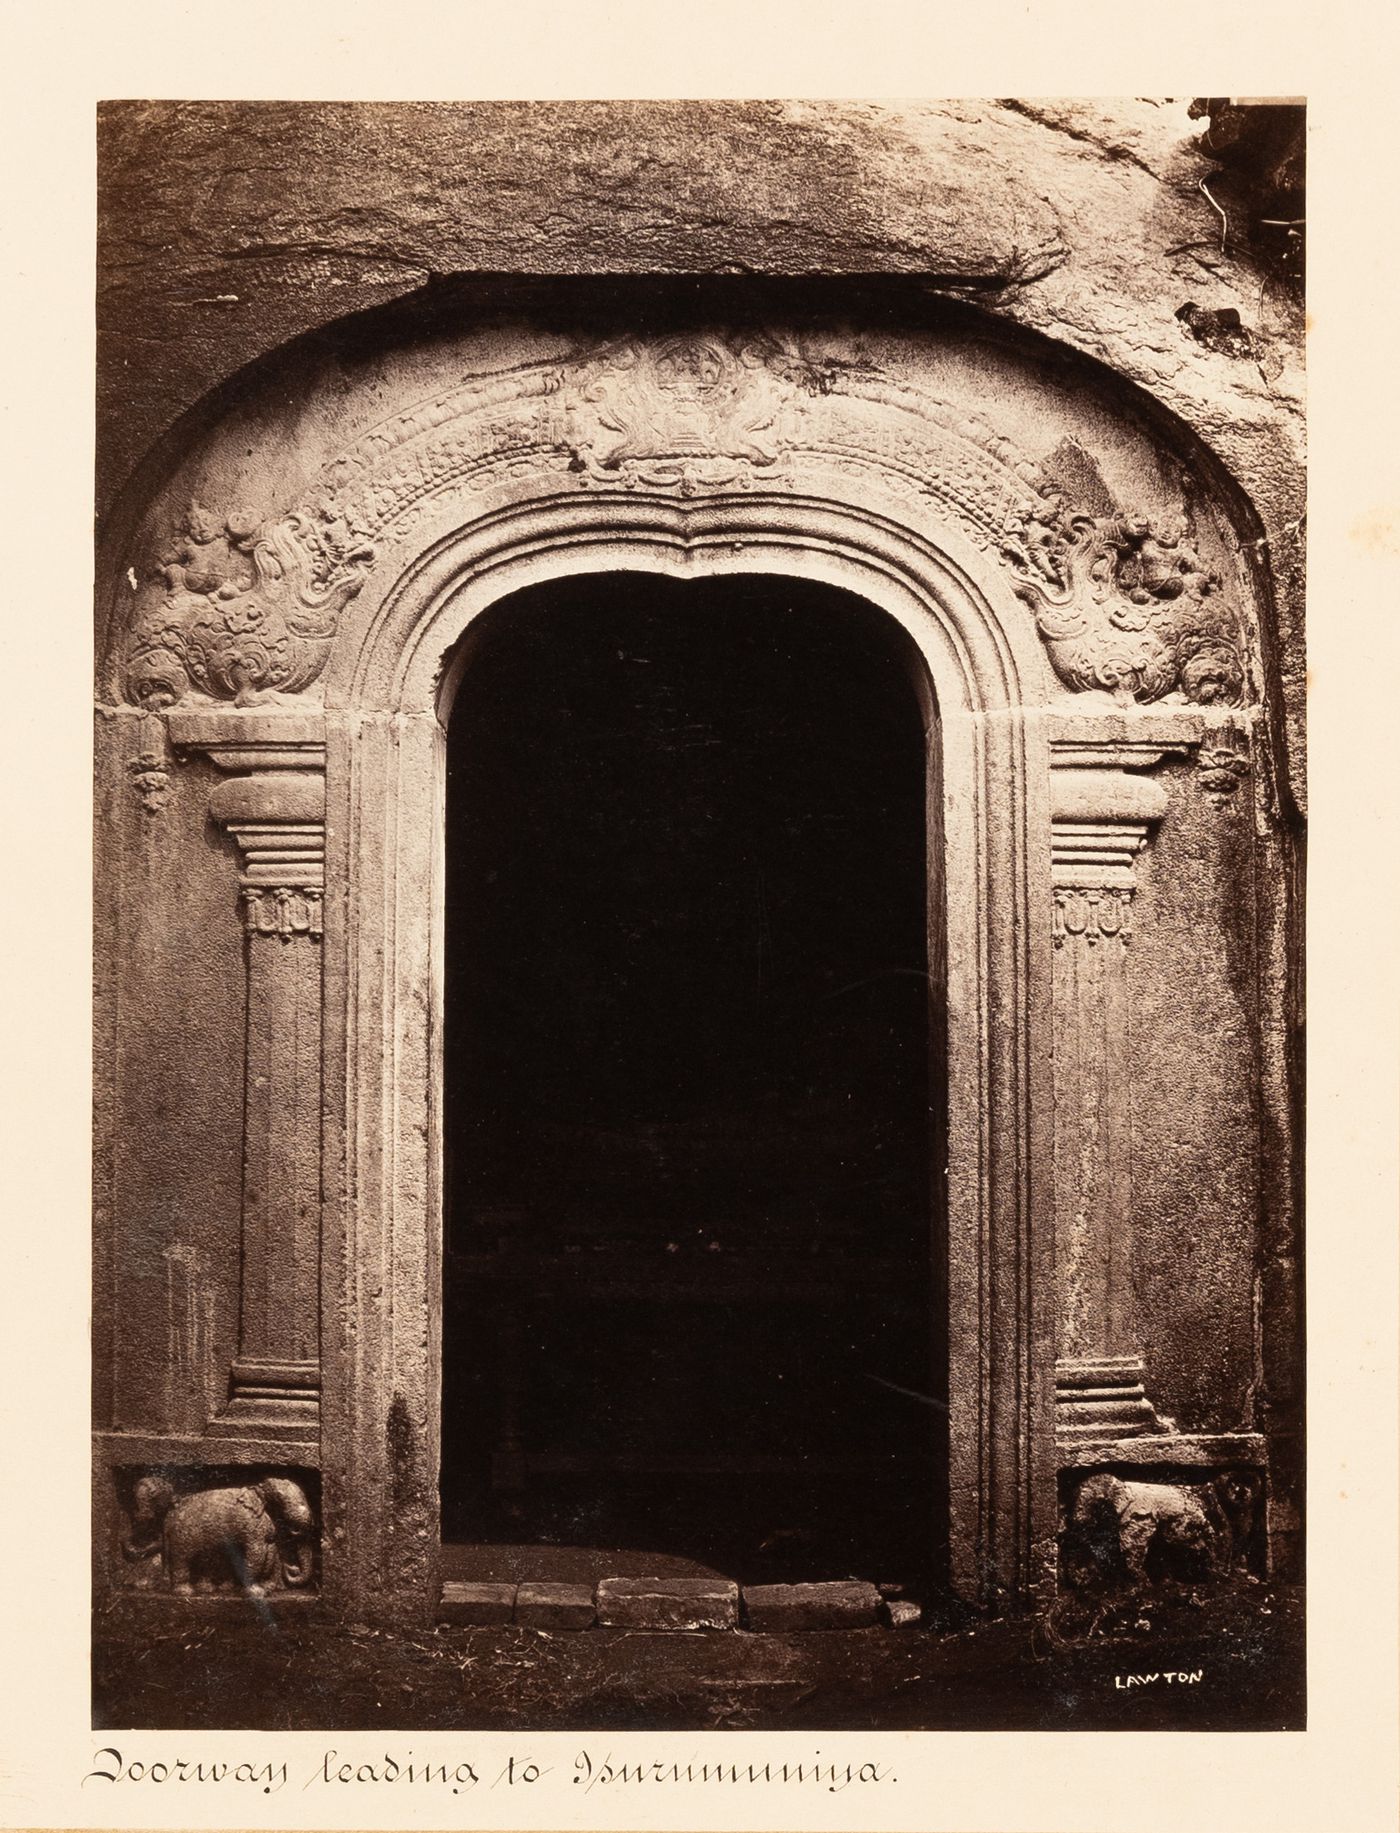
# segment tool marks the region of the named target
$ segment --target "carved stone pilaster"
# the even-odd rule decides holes
[[[207,1430],[217,1436],[314,1437],[319,1428],[320,1357],[319,1326],[321,1071],[321,948],[324,865],[324,754],[305,720],[190,716],[172,721],[176,743],[196,744],[230,775],[211,792],[210,813],[237,841],[241,866],[238,893],[243,918],[247,980],[239,1353],[231,1366],[229,1400]]]
[[[1057,1434],[1063,1439],[1119,1437],[1158,1430],[1160,1423],[1145,1390],[1132,1306],[1129,945],[1137,858],[1167,804],[1164,790],[1145,776],[1070,752],[1068,764],[1052,770],[1052,858],[1055,1019],[1055,1139],[1059,1313],[1057,1369]]]

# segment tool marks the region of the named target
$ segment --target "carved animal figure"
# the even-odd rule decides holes
[[[303,1586],[312,1575],[314,1517],[303,1490],[290,1479],[269,1477],[248,1486],[204,1490],[178,1497],[165,1478],[146,1476],[135,1485],[130,1534],[123,1546],[127,1557],[137,1560],[159,1551],[168,1583],[177,1594],[237,1584],[251,1597],[260,1597],[273,1585]]]
[[[1204,1577],[1226,1573],[1241,1560],[1253,1527],[1255,1492],[1251,1479],[1231,1471],[1201,1486],[1128,1481],[1106,1472],[1091,1476],[1078,1487],[1070,1523],[1087,1545],[1104,1522],[1115,1523],[1117,1547],[1133,1588],[1143,1589],[1150,1583],[1149,1560],[1184,1577]]]

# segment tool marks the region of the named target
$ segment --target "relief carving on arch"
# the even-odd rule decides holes
[[[1199,559],[1188,523],[1171,527],[1113,504],[1091,459],[1080,451],[1071,465],[1040,466],[979,415],[941,399],[918,379],[830,353],[797,336],[711,331],[580,347],[561,359],[475,377],[386,419],[325,465],[299,506],[261,519],[241,509],[219,515],[193,502],[138,585],[138,611],[124,658],[127,700],[154,712],[180,703],[261,701],[311,688],[324,668],[345,607],[362,587],[384,545],[407,540],[439,498],[471,498],[512,477],[548,477],[553,492],[602,487],[685,496],[736,489],[793,487],[813,474],[874,474],[917,507],[951,522],[1004,570],[1033,616],[1055,674],[1069,691],[1106,690],[1122,702],[1242,705],[1246,695],[1244,623],[1218,578]]]
[[[633,342],[605,352],[570,381],[565,397],[568,441],[573,451],[573,465],[599,481],[674,490],[688,496],[703,488],[745,487],[757,473],[774,467],[789,441],[784,419],[793,391],[774,346],[721,338],[679,336],[651,345]]]
[[[262,521],[236,510],[221,518],[191,501],[155,571],[160,589],[150,593],[133,629],[127,658],[126,689],[131,702],[156,712],[198,694],[244,706],[275,692],[297,693],[318,678],[328,658],[344,606],[360,590],[375,556],[372,546],[358,538],[327,506]]]
[[[1162,527],[1143,517],[1090,517],[1058,508],[1006,543],[1017,573],[1015,591],[1032,611],[1058,677],[1071,689],[1105,689],[1122,701],[1158,702],[1172,695],[1190,704],[1237,706],[1244,697],[1244,669],[1239,643],[1229,631],[1219,578],[1205,570],[1181,528]]]

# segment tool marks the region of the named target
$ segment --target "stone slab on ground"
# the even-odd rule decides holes
[[[649,1630],[685,1630],[734,1629],[738,1623],[739,1588],[735,1583],[718,1579],[648,1577],[644,1578],[607,1578],[599,1582],[596,1593],[598,1623],[605,1626]]]
[[[744,1586],[743,1597],[746,1626],[752,1631],[783,1633],[795,1631],[847,1629],[873,1625],[878,1621],[882,1599],[875,1585],[864,1581],[844,1581]]]
[[[910,1600],[901,1598],[887,1598],[884,1603],[885,1618],[891,1627],[897,1629],[905,1629],[917,1627],[922,1619],[922,1609],[918,1604]]]
[[[221,1608],[219,1599],[171,1599],[172,1621],[153,1622],[150,1598],[124,1599],[96,1618],[93,1653],[93,1725],[107,1732],[135,1727],[182,1733],[236,1725],[255,1731],[476,1732],[783,1731],[812,1732],[826,1762],[825,1736],[836,1730],[1284,1730],[1304,1725],[1303,1608],[1299,1591],[1263,1585],[1199,1601],[1165,1600],[1145,1632],[1126,1617],[1047,1662],[1034,1620],[980,1622],[974,1636],[929,1614],[927,1633],[827,1635],[640,1635],[613,1629],[546,1637],[521,1627],[440,1629],[436,1635],[336,1624],[315,1607],[279,1610],[276,1637],[256,1610]],[[1104,1671],[1193,1670],[1227,1662],[1232,1684],[1113,1689]]]
[[[541,1582],[524,1582],[519,1585],[516,1595],[515,1621],[528,1627],[555,1629],[584,1629],[590,1627],[596,1618],[593,1589],[587,1585]]]
[[[517,1586],[512,1583],[486,1582],[466,1582],[447,1580],[442,1587],[438,1620],[459,1627],[487,1627],[507,1624],[513,1620],[516,1602]]]

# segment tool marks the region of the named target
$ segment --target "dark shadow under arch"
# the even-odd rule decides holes
[[[833,587],[759,574],[686,582],[646,573],[602,573],[530,587],[493,607],[476,629],[448,735],[444,1101],[445,1229],[442,1503],[444,1541],[630,1546],[706,1564],[738,1578],[941,1576],[947,1510],[941,1194],[944,1120],[940,948],[930,944],[929,756],[937,737],[896,626],[866,602]]]

